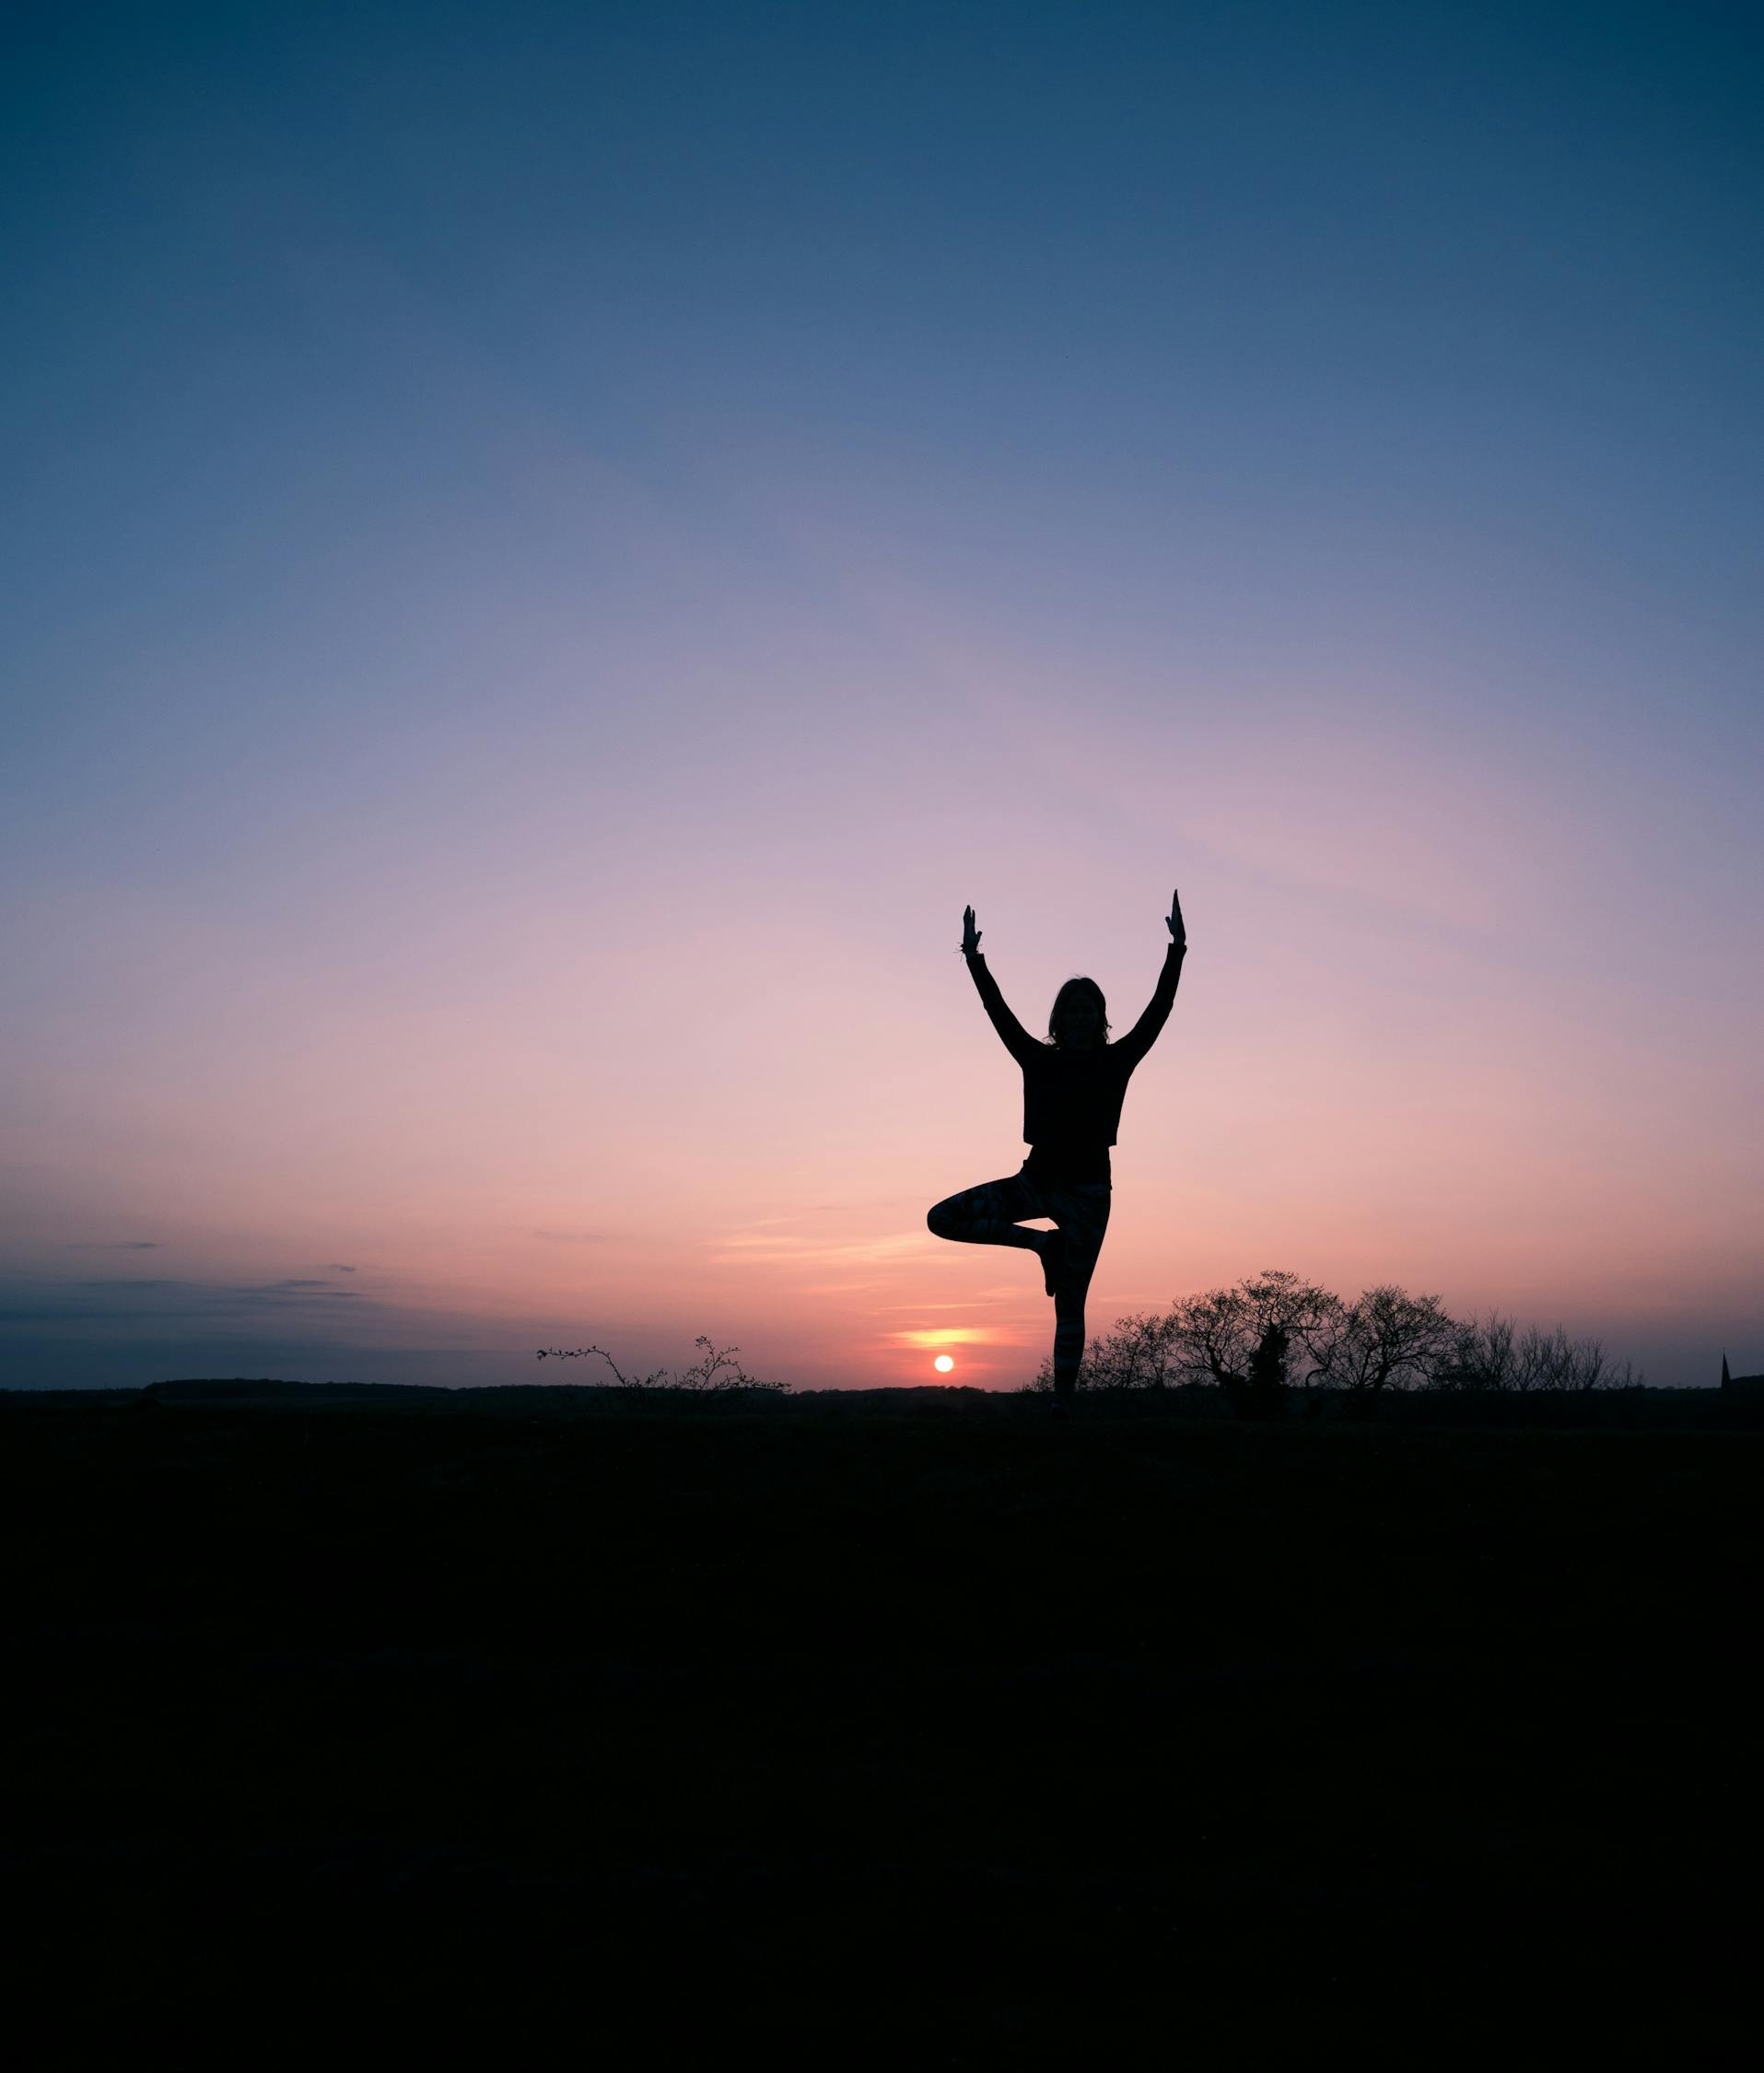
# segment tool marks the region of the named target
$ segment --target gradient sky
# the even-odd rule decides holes
[[[228,1374],[453,1381],[594,1379],[598,1363],[535,1364],[539,1345],[604,1344],[628,1367],[685,1364],[698,1332],[799,1387],[926,1381],[944,1343],[963,1382],[1026,1381],[1052,1340],[1034,1258],[933,1239],[928,1204],[1020,1164],[1020,1083],[955,954],[967,901],[1007,999],[1034,1029],[1066,976],[1093,974],[1122,1032],[1150,996],[1177,884],[1192,944],[1172,1021],[1128,1089],[1091,1327],[1274,1266],[1351,1294],[1379,1281],[1600,1337],[1665,1383],[1764,1367],[1764,826],[1763,168],[1755,11],[1613,6],[286,6],[8,9],[4,81],[0,869],[0,1362],[12,1387]]]

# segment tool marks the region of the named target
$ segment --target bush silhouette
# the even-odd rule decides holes
[[[1077,1382],[1082,1390],[1163,1390],[1172,1387],[1217,1388],[1231,1408],[1247,1414],[1277,1414],[1294,1393],[1316,1404],[1336,1396],[1364,1402],[1396,1391],[1583,1393],[1642,1387],[1646,1378],[1628,1362],[1616,1365],[1597,1339],[1571,1340],[1560,1323],[1551,1335],[1532,1325],[1521,1335],[1514,1321],[1491,1311],[1485,1321],[1454,1319],[1435,1294],[1412,1295],[1398,1284],[1376,1284],[1350,1302],[1289,1271],[1266,1270],[1235,1284],[1176,1298],[1166,1313],[1126,1315],[1087,1345]],[[1050,1355],[1028,1387],[1035,1392],[1053,1388]]]
[[[699,1394],[757,1391],[771,1394],[790,1394],[790,1385],[762,1380],[745,1373],[735,1359],[740,1348],[715,1349],[707,1336],[700,1335],[694,1341],[703,1353],[696,1366],[673,1372],[660,1367],[643,1377],[626,1377],[606,1350],[596,1345],[572,1349],[538,1349],[537,1358],[571,1358],[597,1354],[605,1361],[616,1378],[616,1388],[635,1393],[664,1391]]]

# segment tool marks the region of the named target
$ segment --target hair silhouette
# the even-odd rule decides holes
[[[1057,1048],[1060,1047],[1060,1025],[1068,1007],[1079,999],[1088,998],[1094,1006],[1103,1033],[1102,1042],[1106,1043],[1109,1027],[1103,991],[1094,980],[1087,977],[1075,977],[1064,982],[1057,994],[1050,1012],[1048,1025],[1048,1041]]]

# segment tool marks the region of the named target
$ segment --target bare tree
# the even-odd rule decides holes
[[[1578,1393],[1643,1386],[1644,1378],[1627,1360],[1619,1368],[1611,1364],[1602,1342],[1595,1339],[1571,1340],[1560,1323],[1550,1335],[1532,1325],[1520,1337],[1514,1321],[1491,1310],[1486,1322],[1459,1325],[1451,1360],[1434,1376],[1433,1387],[1469,1392],[1507,1393],[1536,1392]]]
[[[1328,1347],[1338,1334],[1346,1309],[1338,1294],[1286,1271],[1265,1270],[1237,1285],[1251,1306],[1252,1322],[1258,1343],[1271,1328],[1285,1333],[1288,1341],[1287,1378],[1308,1388],[1320,1364],[1320,1350]]]
[[[1257,1353],[1273,1330],[1285,1334],[1289,1350],[1284,1366],[1288,1378],[1307,1386],[1338,1341],[1347,1308],[1337,1294],[1290,1271],[1267,1269],[1232,1287],[1197,1292],[1174,1299],[1167,1313],[1127,1315],[1087,1344],[1079,1380],[1082,1388],[1162,1388],[1177,1384],[1210,1385],[1239,1392],[1252,1386]],[[1037,1390],[1052,1388],[1052,1359],[1046,1358],[1031,1387]]]
[[[1224,1386],[1247,1384],[1251,1358],[1264,1329],[1255,1304],[1241,1286],[1199,1293],[1176,1300],[1170,1314],[1175,1324],[1174,1341],[1176,1366],[1185,1379]]]
[[[1459,1324],[1451,1354],[1433,1377],[1434,1388],[1475,1393],[1505,1393],[1522,1387],[1515,1346],[1515,1322],[1491,1308],[1485,1323],[1471,1320]]]
[[[1626,1363],[1614,1368],[1598,1340],[1571,1341],[1560,1324],[1551,1336],[1532,1326],[1521,1337],[1514,1320],[1491,1308],[1485,1321],[1460,1321],[1446,1314],[1437,1295],[1412,1296],[1397,1284],[1378,1284],[1349,1305],[1332,1292],[1287,1271],[1265,1270],[1232,1285],[1175,1298],[1167,1313],[1126,1315],[1086,1347],[1079,1381],[1082,1388],[1160,1389],[1179,1383],[1219,1386],[1242,1405],[1260,1388],[1262,1399],[1281,1394],[1275,1375],[1304,1388],[1369,1397],[1410,1388],[1497,1393],[1547,1390],[1575,1393],[1641,1386],[1645,1378]],[[1052,1359],[1045,1359],[1031,1388],[1052,1389]]]
[[[1381,1284],[1363,1292],[1352,1306],[1345,1309],[1322,1344],[1315,1379],[1338,1389],[1375,1396],[1388,1388],[1400,1388],[1430,1381],[1451,1362],[1462,1329],[1444,1311],[1437,1295],[1411,1296],[1397,1284]]]
[[[1612,1368],[1602,1342],[1595,1339],[1571,1340],[1560,1323],[1549,1336],[1535,1326],[1529,1329],[1516,1349],[1515,1361],[1519,1388],[1572,1394],[1640,1386],[1641,1377],[1633,1374],[1627,1361],[1620,1369]]]
[[[1126,1388],[1162,1390],[1172,1380],[1180,1379],[1176,1349],[1176,1329],[1171,1317],[1131,1313],[1117,1319],[1110,1331],[1088,1341],[1081,1365],[1079,1387],[1084,1388]],[[1037,1390],[1053,1388],[1051,1355],[1045,1358],[1032,1387]]]
[[[1120,1318],[1103,1344],[1106,1358],[1101,1364],[1116,1387],[1161,1390],[1178,1376],[1175,1324],[1169,1315],[1138,1314]]]

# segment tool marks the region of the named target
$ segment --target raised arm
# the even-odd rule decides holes
[[[963,951],[970,972],[990,1020],[1013,1059],[1022,1064],[1039,1048],[1017,1020],[1005,1001],[978,948],[979,934],[975,928],[975,912],[971,906],[964,909]]]
[[[1109,1048],[1111,1052],[1123,1059],[1130,1071],[1141,1060],[1160,1033],[1173,1007],[1186,947],[1186,929],[1176,895],[1173,891],[1173,907],[1167,920],[1171,937],[1163,965],[1151,1001],[1131,1030]]]

